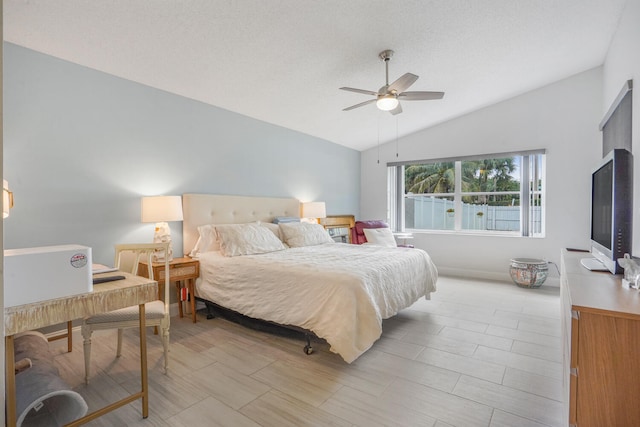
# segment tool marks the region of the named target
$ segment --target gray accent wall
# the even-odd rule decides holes
[[[93,261],[108,264],[113,263],[113,244],[152,241],[153,225],[140,222],[140,200],[143,195],[178,195],[189,192],[296,198],[302,201],[326,201],[328,214],[359,214],[360,184],[360,152],[333,143],[71,63],[9,43],[4,43],[4,175],[15,195],[15,206],[4,223],[4,248],[17,248],[75,243],[93,247]],[[170,222],[176,254],[182,253],[182,224]]]
[[[629,0],[625,6],[621,19],[606,56],[603,68],[603,86],[602,117],[607,112],[627,80],[633,79],[634,89],[630,100],[632,104],[631,112],[632,116],[631,145],[634,157],[633,238],[633,248],[632,255],[640,257],[640,92],[640,24],[640,0]]]

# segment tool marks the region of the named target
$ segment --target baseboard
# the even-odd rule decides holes
[[[459,267],[453,268],[438,266],[438,272],[440,276],[455,277],[469,279],[489,280],[509,283],[513,283],[508,271],[502,272],[483,271],[479,270],[460,269]],[[544,286],[556,287],[560,287],[560,281],[558,277],[548,277],[544,283]]]
[[[170,304],[170,317],[174,317],[179,315],[179,309],[178,302],[177,302]],[[196,311],[206,308],[204,302],[196,300]],[[190,304],[187,300],[184,305],[183,308],[190,311]],[[186,311],[185,314],[186,316]]]
[[[170,313],[170,317],[174,317],[179,315],[179,309],[178,302],[174,302],[176,303],[171,303],[169,306]]]

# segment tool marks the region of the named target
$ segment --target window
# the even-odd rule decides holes
[[[454,232],[513,235],[539,237],[544,236],[544,150],[527,152],[495,154],[483,156],[452,159],[427,160],[388,164],[390,221],[394,229],[399,231],[440,230]]]

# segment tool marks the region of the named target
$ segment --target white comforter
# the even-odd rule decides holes
[[[296,248],[258,255],[223,257],[218,251],[200,254],[200,277],[196,283],[196,296],[251,317],[270,321],[285,325],[293,325],[312,331],[330,344],[332,350],[349,363],[367,350],[382,334],[382,320],[391,317],[423,296],[428,297],[435,289],[437,271],[428,254],[421,249],[391,248],[334,243]]]

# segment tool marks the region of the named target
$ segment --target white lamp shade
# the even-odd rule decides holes
[[[176,221],[183,221],[182,202],[181,196],[150,196],[148,197],[143,197],[141,207],[141,221],[147,223],[152,223]]]
[[[3,180],[3,207],[2,205],[3,218],[5,218],[9,217],[10,211],[11,206],[12,208],[13,202],[12,193],[10,192],[7,180]]]
[[[307,218],[326,218],[326,209],[325,202],[308,202],[302,204],[302,217]]]

